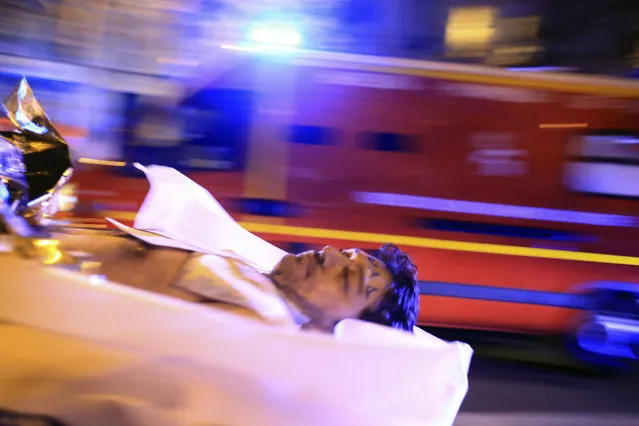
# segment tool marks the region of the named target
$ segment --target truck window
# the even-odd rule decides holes
[[[335,132],[331,129],[319,126],[307,125],[293,125],[290,130],[289,139],[290,142],[298,144],[315,145],[335,145],[336,141],[336,137]]]
[[[369,132],[364,135],[363,145],[364,149],[388,152],[412,152],[415,150],[414,143],[411,136],[393,133],[383,132]]]
[[[586,134],[573,137],[568,144],[568,160],[565,165],[564,172],[564,183],[569,190],[586,194],[612,197],[633,198],[639,198],[639,146],[639,135],[628,132],[611,131]]]
[[[178,106],[164,106],[155,104],[152,99],[145,102],[139,99],[133,103],[131,116],[136,117],[129,125],[131,130],[127,134],[124,140],[124,148],[125,160],[129,163],[136,161],[171,166],[183,171],[192,170],[238,170],[243,168],[245,150],[250,133],[249,131],[252,109],[252,93],[244,90],[206,89],[186,99]]]

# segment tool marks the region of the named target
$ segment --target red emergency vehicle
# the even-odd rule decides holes
[[[302,250],[327,244],[373,250],[388,241],[402,246],[418,263],[422,291],[420,325],[571,335],[581,349],[606,356],[637,357],[639,322],[639,83],[628,80],[557,73],[510,71],[486,67],[320,52],[300,52],[276,55],[237,50],[228,53],[234,59],[186,92],[178,112],[161,108],[140,117],[125,141],[120,158],[83,158],[75,175],[78,199],[77,216],[107,216],[131,221],[148,188],[144,179],[129,172],[132,161],[175,165],[211,191],[246,228],[290,250]],[[170,128],[181,128],[179,138],[151,136],[145,128],[165,136]]]

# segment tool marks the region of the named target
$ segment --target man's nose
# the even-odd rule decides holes
[[[324,260],[324,267],[332,267],[340,265],[346,258],[341,254],[339,250],[331,246],[325,246],[320,252]]]
[[[327,245],[328,246],[324,246],[320,251],[320,253],[325,254],[339,254],[339,249],[338,251],[335,247]]]

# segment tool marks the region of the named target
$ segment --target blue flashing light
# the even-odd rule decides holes
[[[253,25],[249,30],[247,39],[260,50],[294,50],[300,47],[302,43],[302,34],[295,27],[289,24],[274,22],[263,22]]]

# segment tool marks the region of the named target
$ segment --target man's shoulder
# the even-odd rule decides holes
[[[185,264],[183,270],[182,279],[189,279],[201,277],[223,282],[232,285],[239,282],[246,282],[268,293],[276,294],[276,289],[264,271],[260,270],[256,265],[245,259],[231,252],[220,252],[211,254],[197,253],[193,253]]]
[[[237,306],[252,311],[267,322],[298,324],[305,322],[305,318],[298,309],[285,299],[266,274],[253,264],[229,251],[213,254],[193,253],[176,278],[173,286],[198,295],[208,302],[218,302]]]

